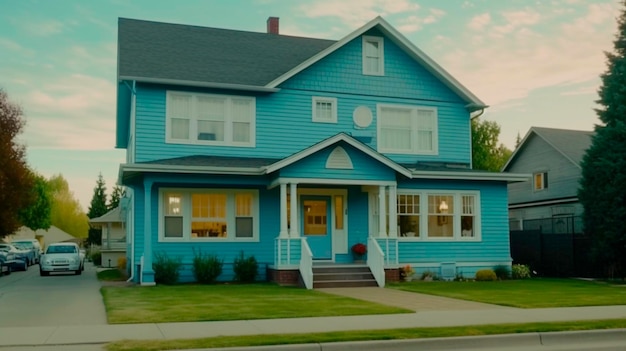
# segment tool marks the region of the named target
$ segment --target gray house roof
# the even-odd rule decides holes
[[[584,131],[559,129],[536,127],[531,128],[512,155],[503,168],[503,171],[507,171],[509,167],[521,152],[524,148],[526,141],[535,135],[541,138],[553,147],[567,159],[575,165],[580,168],[580,164],[585,153],[591,144],[592,138],[595,134],[593,131]]]
[[[125,220],[120,207],[118,206],[99,217],[95,218],[89,220],[90,223],[95,224],[110,223],[125,222]]]
[[[336,41],[262,33],[174,24],[119,18],[118,29],[118,76],[119,80],[143,78],[151,78],[258,86],[264,86],[331,45]]]

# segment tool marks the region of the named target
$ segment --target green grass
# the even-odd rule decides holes
[[[595,281],[587,281],[572,279],[550,279],[536,278],[524,280],[510,280],[490,282],[445,282],[441,281],[429,282],[393,283],[387,285],[387,287],[401,290],[494,304],[523,308],[575,307],[584,306],[615,305],[626,305],[626,287]]]
[[[221,285],[186,285],[143,287],[105,287],[101,288],[109,323],[151,323],[238,320],[258,319],[358,315],[406,313],[412,313],[413,311],[315,291],[292,287],[282,287],[272,284],[225,284]]]
[[[545,323],[506,324],[434,328],[414,328],[400,329],[355,331],[320,333],[255,335],[219,337],[196,339],[158,340],[139,341],[125,340],[111,343],[107,345],[107,351],[146,351],[227,347],[236,347],[270,345],[338,342],[347,341],[382,340],[412,339],[419,338],[471,336],[520,333],[567,331],[584,330],[626,328],[626,319],[617,319],[615,320],[581,321]]]

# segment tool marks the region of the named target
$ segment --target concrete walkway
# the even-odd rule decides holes
[[[95,325],[40,327],[0,328],[0,349],[11,349],[11,346],[30,345],[34,346],[53,345],[97,344],[126,339],[157,339],[202,338],[219,336],[255,335],[264,334],[307,333],[356,330],[374,330],[404,328],[457,326],[510,323],[543,322],[626,318],[626,306],[610,306],[567,308],[525,309],[511,308],[468,302],[398,291],[393,289],[369,288],[352,288],[348,289],[324,289],[325,292],[344,295],[391,304],[395,306],[410,307],[418,312],[403,314],[331,317],[302,318],[180,323],[160,323],[117,325]]]

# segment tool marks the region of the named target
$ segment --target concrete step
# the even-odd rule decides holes
[[[378,286],[375,280],[350,280],[342,281],[338,280],[334,281],[314,281],[313,288],[325,288],[348,287],[373,287]]]
[[[316,288],[343,287],[353,287],[378,286],[369,268],[365,265],[319,265],[313,267],[313,287]]]

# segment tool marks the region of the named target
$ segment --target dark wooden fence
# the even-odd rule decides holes
[[[544,226],[534,230],[510,231],[510,242],[511,254],[514,264],[528,264],[537,275],[547,277],[600,277],[603,272],[594,266],[590,256],[591,248],[591,236],[579,233],[555,233]]]

